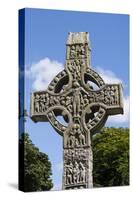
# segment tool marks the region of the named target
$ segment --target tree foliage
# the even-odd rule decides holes
[[[50,178],[51,174],[52,176],[51,168],[51,164],[49,160],[47,155],[44,153],[40,152],[38,148],[36,147],[35,146],[30,139],[28,134],[27,133],[23,133],[25,134],[22,134],[20,139],[19,142],[19,149],[20,173],[20,188],[27,192],[34,191],[50,190],[53,186],[52,181]]]
[[[93,173],[94,187],[115,186],[129,185],[129,129],[125,128],[103,128],[101,132],[93,136],[93,165]]]

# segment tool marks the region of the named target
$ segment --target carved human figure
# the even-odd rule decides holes
[[[84,100],[84,104],[83,102],[85,108],[86,104],[87,106],[89,102],[89,99],[88,99],[86,94],[83,96]]]
[[[84,146],[85,144],[85,137],[80,129],[77,130],[79,140],[79,144],[80,146]]]
[[[99,101],[104,102],[104,95],[105,95],[103,90],[101,91],[100,92]]]
[[[34,106],[35,112],[38,112],[36,113],[40,112],[40,96],[37,94],[36,93],[34,100]]]
[[[76,80],[80,80],[81,75],[80,68],[80,61],[79,60],[75,60],[74,63],[73,67],[74,79]]]
[[[70,133],[67,140],[67,146],[70,147],[74,147],[75,143],[75,137],[76,131],[74,127],[72,127],[72,130],[71,128]]]
[[[74,89],[73,102],[73,111],[74,117],[79,117],[80,115],[79,116],[80,111],[81,101],[83,102],[83,98],[80,91],[80,87],[78,87]]]
[[[80,175],[79,165],[77,161],[75,161],[73,169],[73,180],[75,184],[78,183],[79,183],[79,173]]]
[[[45,98],[45,108],[47,109],[49,107],[50,101],[49,103],[50,99],[48,93],[46,93]]]
[[[115,100],[115,96],[114,87],[112,85],[110,93],[110,104],[114,104]]]
[[[119,94],[117,86],[113,87],[115,88],[115,92],[114,103],[117,104],[118,104],[119,100]]]
[[[85,53],[85,46],[81,45],[77,45],[77,49],[76,47],[77,52],[77,56],[81,58],[84,57]]]
[[[69,71],[70,72],[73,79],[75,80],[79,80],[80,78],[80,64],[79,60],[73,60],[69,62],[68,63],[67,67]]]
[[[80,145],[79,146],[79,142],[78,138],[75,138],[75,147],[79,147]]]
[[[40,101],[40,112],[44,112],[45,110],[45,108],[44,101]]]
[[[72,176],[73,172],[72,174],[73,169],[73,165],[71,161],[69,165],[66,165],[66,184],[72,184],[73,183]]]
[[[70,57],[73,58],[76,56],[76,49],[75,45],[72,45],[70,48]]]
[[[56,98],[53,96],[51,96],[50,101],[50,105],[53,106],[56,104],[58,104],[59,100],[58,102],[58,98]]]
[[[110,103],[110,87],[106,87],[108,88],[105,90],[105,103]]]
[[[86,172],[85,167],[81,161],[80,161],[79,165],[80,169],[80,173],[79,180],[80,182],[84,183],[85,181]]]

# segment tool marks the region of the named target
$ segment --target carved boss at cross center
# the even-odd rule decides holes
[[[93,159],[91,145],[91,136],[97,132],[106,122],[108,115],[123,114],[122,95],[122,88],[121,84],[105,84],[103,80],[95,71],[90,68],[90,54],[91,50],[89,41],[86,32],[81,32],[79,33],[69,33],[67,43],[66,60],[65,69],[56,76],[49,85],[47,90],[45,91],[34,92],[31,97],[31,117],[33,121],[49,121],[56,131],[63,137],[64,159],[63,185],[63,189],[87,188],[93,186],[92,175],[93,165],[92,163]],[[62,124],[57,118],[61,114],[68,125]]]

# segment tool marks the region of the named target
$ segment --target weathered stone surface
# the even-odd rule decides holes
[[[108,115],[123,114],[122,92],[122,88],[121,84],[105,84],[102,78],[95,71],[91,69],[90,62],[90,57],[91,49],[89,40],[86,32],[80,32],[78,33],[70,33],[68,34],[65,69],[54,78],[46,91],[42,91],[34,92],[31,97],[31,119],[36,122],[41,121],[49,121],[54,128],[63,138],[64,159],[63,182],[63,189],[89,188],[93,186],[92,169],[93,171],[93,157],[91,145],[91,136],[97,132],[106,122]],[[69,126],[62,125],[57,119],[57,115],[62,115]]]

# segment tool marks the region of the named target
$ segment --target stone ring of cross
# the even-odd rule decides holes
[[[64,149],[75,148],[90,147],[91,143],[90,144],[91,136],[101,129],[106,121],[109,115],[123,114],[122,89],[122,84],[105,84],[105,83],[98,73],[91,69],[90,59],[91,49],[90,41],[89,41],[87,32],[81,32],[79,33],[69,33],[67,42],[66,47],[66,60],[64,70],[59,73],[51,82],[48,87],[47,91],[39,91],[32,93],[31,100],[31,116],[32,120],[36,122],[41,121],[49,121],[54,128],[63,138],[64,145]],[[68,175],[64,175],[66,180],[64,180],[64,188],[67,188],[67,185],[71,186],[74,181],[66,179]],[[92,182],[84,179],[85,183],[80,186],[86,187],[90,187],[91,183]],[[62,116],[67,124],[65,125],[58,121],[58,116]],[[88,165],[82,161],[86,166]]]

